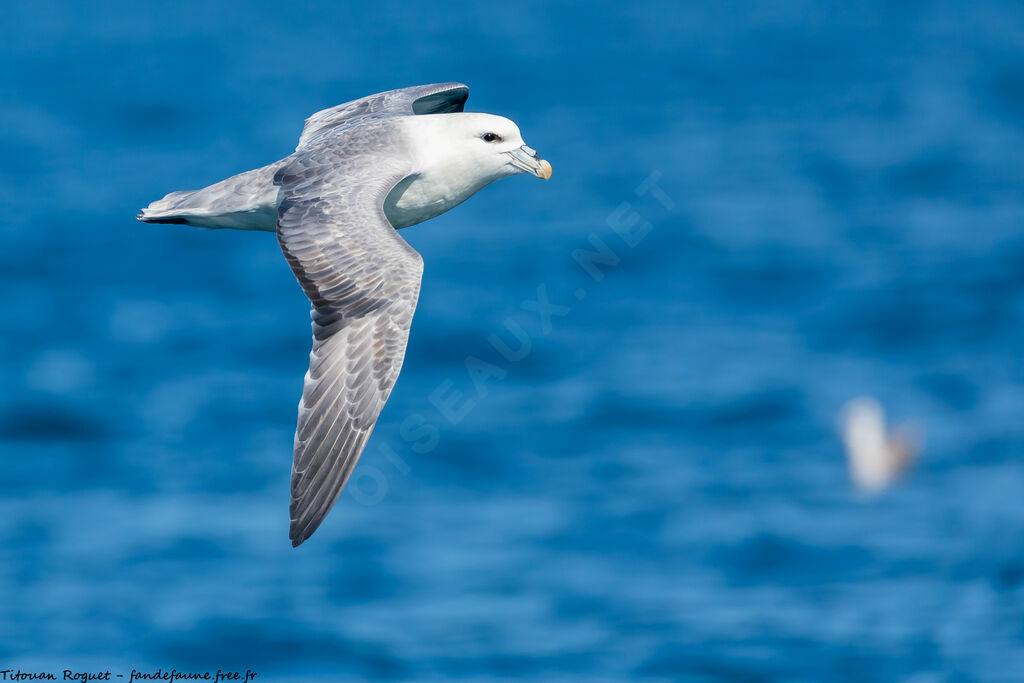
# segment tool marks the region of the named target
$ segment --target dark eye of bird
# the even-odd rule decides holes
[[[498,135],[492,132],[488,132],[483,134],[482,139],[486,142],[491,143],[489,142],[494,142],[501,141],[502,138]]]

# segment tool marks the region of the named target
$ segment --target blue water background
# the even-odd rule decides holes
[[[256,669],[264,680],[903,680],[1024,680],[1024,5],[1018,2],[541,3],[520,5],[456,2],[416,7],[398,3],[7,2],[0,18],[0,287],[0,662],[24,669]],[[287,543],[289,466],[296,409],[310,342],[307,304],[272,235],[137,224],[135,211],[168,191],[196,188],[290,154],[306,115],[381,89],[449,80],[470,84],[469,109],[509,115],[555,169],[550,183],[520,176],[494,185],[445,216],[402,232],[427,263],[404,370],[351,485],[313,539],[296,551]],[[849,487],[835,422],[841,404],[860,393],[878,396],[894,420],[915,420],[928,436],[916,473],[886,495],[867,501]],[[619,259],[595,282],[572,257],[597,238]],[[512,345],[517,324],[531,341],[525,359],[508,361],[487,341],[493,333]],[[611,228],[637,216],[651,228],[632,248]],[[466,373],[468,356],[497,367],[482,389]],[[559,311],[546,324],[530,307],[540,286]],[[439,394],[461,406],[460,420],[437,409]]]

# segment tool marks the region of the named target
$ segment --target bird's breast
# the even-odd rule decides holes
[[[407,227],[433,218],[451,209],[467,199],[488,183],[486,180],[456,171],[447,173],[427,172],[410,175],[393,188],[385,200],[384,207],[385,215],[396,229]]]

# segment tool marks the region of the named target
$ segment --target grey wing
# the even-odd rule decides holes
[[[310,147],[341,126],[357,122],[394,116],[461,112],[468,97],[468,87],[463,84],[452,82],[418,86],[388,91],[369,96],[316,112],[306,120],[296,151]]]
[[[299,407],[291,485],[290,536],[296,547],[315,531],[339,495],[360,456],[401,369],[422,275],[422,259],[389,224],[381,208],[385,195],[407,174],[399,160],[350,158],[329,149],[298,157],[276,175],[284,196],[279,210],[278,239],[288,262],[312,304],[313,347]]]

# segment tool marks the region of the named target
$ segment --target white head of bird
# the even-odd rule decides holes
[[[394,227],[401,228],[425,221],[449,210],[492,182],[511,175],[529,173],[546,180],[552,175],[551,165],[524,143],[517,125],[505,117],[479,113],[451,113],[410,117],[403,122],[418,171],[395,187],[385,202],[385,212]]]

